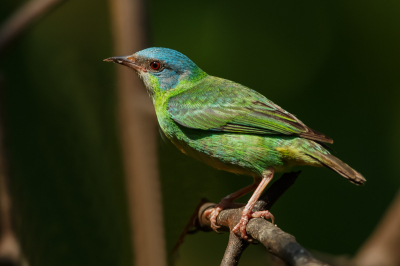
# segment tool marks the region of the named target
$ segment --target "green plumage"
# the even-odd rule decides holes
[[[216,168],[231,172],[259,177],[263,171],[270,167],[274,168],[278,171],[287,171],[294,165],[307,165],[322,166],[318,161],[304,153],[317,153],[330,154],[327,150],[317,143],[313,141],[295,136],[283,136],[303,133],[296,124],[296,120],[263,96],[254,91],[236,83],[211,76],[207,76],[191,87],[185,86],[182,89],[179,85],[173,90],[164,91],[155,89],[162,95],[161,101],[155,101],[155,107],[159,123],[163,132],[182,152]],[[277,114],[273,112],[277,110],[281,112]]]
[[[299,165],[324,166],[330,168],[355,183],[360,184],[365,181],[362,175],[332,155],[321,143],[333,143],[332,139],[308,127],[298,119],[259,93],[246,87],[231,81],[207,75],[188,58],[176,51],[164,48],[149,48],[128,57],[118,57],[107,59],[134,68],[142,79],[154,104],[159,124],[163,132],[182,152],[218,169],[260,178],[267,169],[272,168],[276,171],[288,171],[292,166]]]

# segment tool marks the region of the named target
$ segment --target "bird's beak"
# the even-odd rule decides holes
[[[136,62],[133,56],[131,55],[127,55],[129,56],[123,56],[111,57],[103,60],[103,61],[108,62],[112,62],[127,66],[128,67],[132,68],[139,71],[143,71],[146,72],[147,70],[138,64]]]

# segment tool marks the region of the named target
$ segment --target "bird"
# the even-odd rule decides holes
[[[361,174],[331,154],[326,144],[333,144],[333,139],[305,125],[302,121],[256,91],[233,81],[209,75],[182,53],[169,48],[151,47],[137,52],[131,55],[111,57],[103,61],[112,62],[134,69],[141,79],[153,103],[159,125],[163,133],[181,152],[217,169],[253,177],[254,183],[224,197],[214,208],[206,210],[205,215],[209,218],[212,229],[218,230],[217,217],[221,210],[235,206],[234,201],[247,193],[254,192],[242,212],[240,221],[231,231],[245,240],[251,241],[246,232],[246,226],[250,218],[261,217],[274,221],[274,216],[268,211],[252,212],[254,205],[276,172],[287,172],[294,166],[304,165],[329,168],[355,184],[363,184],[366,180]]]

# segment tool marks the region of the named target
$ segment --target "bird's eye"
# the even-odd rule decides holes
[[[150,63],[150,67],[154,70],[159,70],[161,66],[160,62],[155,61]]]

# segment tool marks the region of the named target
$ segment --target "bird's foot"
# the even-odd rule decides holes
[[[204,212],[205,217],[208,217],[210,221],[211,225],[211,227],[215,232],[219,233],[217,229],[221,227],[217,225],[217,218],[219,214],[223,209],[232,208],[236,207],[236,208],[244,206],[244,204],[237,203],[233,203],[232,200],[229,200],[224,198],[214,207],[209,209]]]
[[[204,212],[205,217],[208,217],[210,221],[211,227],[214,231],[218,233],[218,231],[217,229],[221,227],[217,225],[216,222],[217,217],[221,210],[222,212],[223,208],[220,204],[219,204],[212,208],[209,209]]]
[[[241,238],[247,241],[251,242],[246,232],[246,227],[249,221],[249,219],[254,218],[260,218],[271,219],[271,220],[274,225],[274,216],[268,211],[261,211],[253,212],[249,209],[245,208],[242,213],[242,216],[239,222],[231,231],[237,235],[240,233]]]

